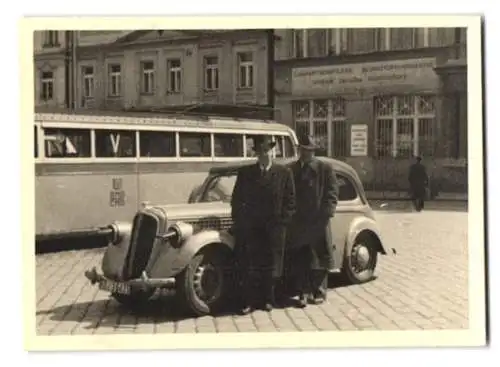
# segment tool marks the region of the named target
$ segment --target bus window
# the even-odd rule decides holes
[[[175,132],[149,131],[140,131],[140,157],[176,157],[176,149]]]
[[[214,133],[214,149],[215,157],[244,157],[243,148],[243,135],[235,134],[218,133]]]
[[[284,156],[287,157],[294,157],[296,154],[296,149],[292,140],[290,136],[284,136]]]
[[[246,141],[247,153],[247,157],[255,157],[256,155],[254,149],[254,138],[259,135],[246,135]]]
[[[211,157],[211,152],[210,133],[179,133],[180,155],[182,157]]]
[[[135,131],[105,130],[95,130],[95,141],[96,157],[110,158],[115,157],[125,158],[130,157],[136,157],[136,136]]]
[[[75,158],[90,157],[90,130],[80,129],[57,129],[51,128],[49,129],[45,129],[45,156],[48,158],[59,158],[68,157]]]
[[[38,157],[38,141],[37,136],[38,138],[37,130],[38,132],[37,126],[34,126],[34,156],[35,158]]]
[[[283,141],[282,136],[278,135],[274,135],[276,136],[273,136],[274,141],[276,141],[275,151],[275,155],[277,158],[281,158],[284,156],[283,153],[282,144],[283,146]]]

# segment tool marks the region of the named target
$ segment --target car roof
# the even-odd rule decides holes
[[[327,157],[315,157],[318,159],[330,165],[337,172],[345,173],[353,177],[359,181],[359,177],[357,173],[352,166],[342,161],[333,158]],[[242,161],[226,163],[210,168],[209,172],[212,174],[226,174],[237,170],[242,167],[251,165],[255,164],[255,160],[246,160]],[[297,158],[278,158],[273,161],[279,164],[286,165],[291,163],[297,160]]]

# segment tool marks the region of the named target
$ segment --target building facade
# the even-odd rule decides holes
[[[247,104],[268,105],[268,35],[265,30],[229,31],[213,31],[209,32],[193,31],[150,30],[146,31],[87,31],[73,32],[77,45],[70,56],[66,31],[53,31],[35,32],[35,96],[36,106],[64,107],[70,94],[67,89],[74,90],[75,108],[109,108],[154,107],[174,105],[188,105],[197,103],[230,104]],[[72,66],[73,78],[66,72],[68,59],[74,59]]]
[[[288,29],[275,31],[280,39],[276,44],[275,89],[275,106],[280,112],[279,121],[290,125],[299,133],[306,133],[314,136],[321,148],[319,154],[346,160],[356,168],[369,189],[406,191],[408,166],[415,155],[422,156],[440,190],[462,190],[467,186],[465,165],[467,150],[467,97],[465,53],[465,29],[445,28],[354,28],[350,29]]]

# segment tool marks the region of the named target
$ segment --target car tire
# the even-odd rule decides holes
[[[343,274],[347,281],[352,284],[359,284],[367,282],[373,279],[378,259],[378,251],[376,243],[371,237],[370,235],[362,234],[357,237],[353,245],[347,248],[344,256],[343,267]],[[366,257],[368,253],[368,258]]]
[[[213,247],[202,250],[194,256],[190,263],[179,275],[177,283],[179,297],[181,302],[197,316],[202,316],[218,312],[224,305],[227,300],[231,290],[230,261],[230,253],[224,249],[217,247]],[[209,285],[203,284],[207,279],[213,282]],[[203,297],[205,294],[209,299]]]

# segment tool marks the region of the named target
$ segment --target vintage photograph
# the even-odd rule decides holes
[[[33,319],[37,337],[199,334],[379,331],[468,331],[473,316],[484,320],[484,267],[476,275],[483,309],[471,310],[470,246],[484,252],[485,241],[469,243],[471,193],[469,144],[482,144],[481,130],[469,131],[470,124],[483,125],[481,107],[470,100],[470,42],[480,43],[480,39],[471,37],[467,24],[426,27],[389,26],[328,26],[260,28],[254,23],[242,29],[161,29],[157,27],[132,29],[44,28],[32,31],[33,109],[31,120],[23,122],[32,130],[34,181],[34,292]],[[482,180],[475,188],[474,199],[482,198]],[[481,251],[475,267],[485,266]],[[481,230],[483,213],[475,212]]]

